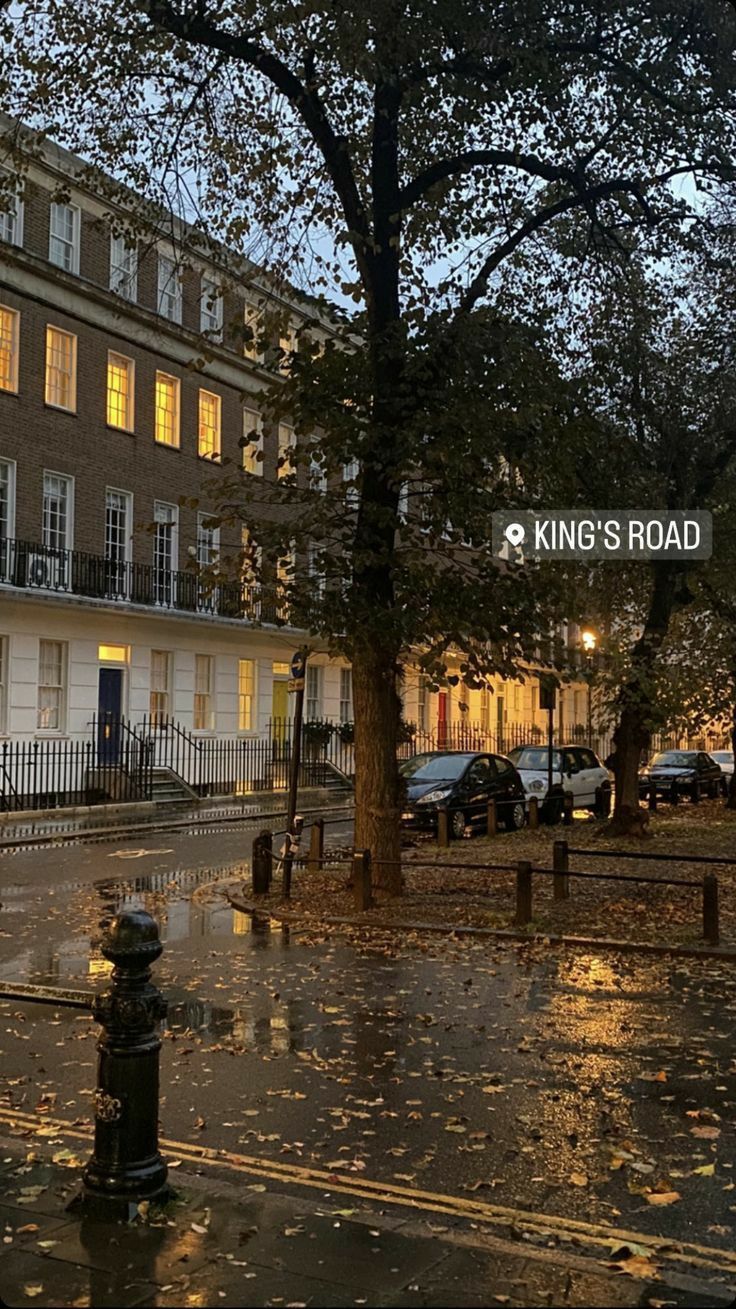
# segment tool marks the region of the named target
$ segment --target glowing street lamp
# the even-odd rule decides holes
[[[593,658],[598,642],[597,633],[588,627],[581,632],[581,638],[586,657],[587,669],[587,745],[592,746],[592,692],[593,670]]]

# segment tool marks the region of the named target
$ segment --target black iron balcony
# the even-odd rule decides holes
[[[107,558],[82,551],[45,546],[34,542],[6,539],[0,541],[0,582],[26,590],[86,597],[165,610],[266,622],[277,621],[277,605],[275,600],[267,600],[260,586],[229,579],[220,581],[210,573],[207,577],[194,572],[165,569],[152,564],[143,564]]]

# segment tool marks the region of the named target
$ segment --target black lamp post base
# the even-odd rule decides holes
[[[158,1206],[162,1206],[176,1199],[177,1192],[166,1183],[160,1189],[146,1196],[133,1196],[129,1194],[110,1194],[95,1191],[85,1188],[72,1199],[67,1206],[67,1210],[76,1216],[101,1222],[128,1223],[140,1216],[140,1206],[143,1202]]]

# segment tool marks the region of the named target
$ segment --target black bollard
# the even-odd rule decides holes
[[[440,805],[437,811],[437,843],[440,848],[449,848],[450,838],[449,814],[446,805]]]
[[[271,861],[270,852],[264,840],[264,832],[253,839],[251,865],[252,885],[253,895],[267,894],[270,888],[270,877]]]
[[[114,964],[110,988],[95,998],[91,1013],[103,1028],[98,1044],[98,1073],[95,1097],[95,1140],[93,1156],[83,1172],[84,1191],[69,1207],[81,1207],[85,1215],[127,1222],[136,1215],[140,1201],[165,1202],[172,1194],[167,1182],[167,1167],[158,1149],[160,1022],[166,1015],[167,1003],[151,979],[150,967],[163,951],[156,921],[143,909],[120,912],[113,921],[102,946],[103,956]]]

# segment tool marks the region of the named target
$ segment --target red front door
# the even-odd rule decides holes
[[[438,694],[437,713],[437,749],[445,749],[447,744],[447,692],[441,690]]]

